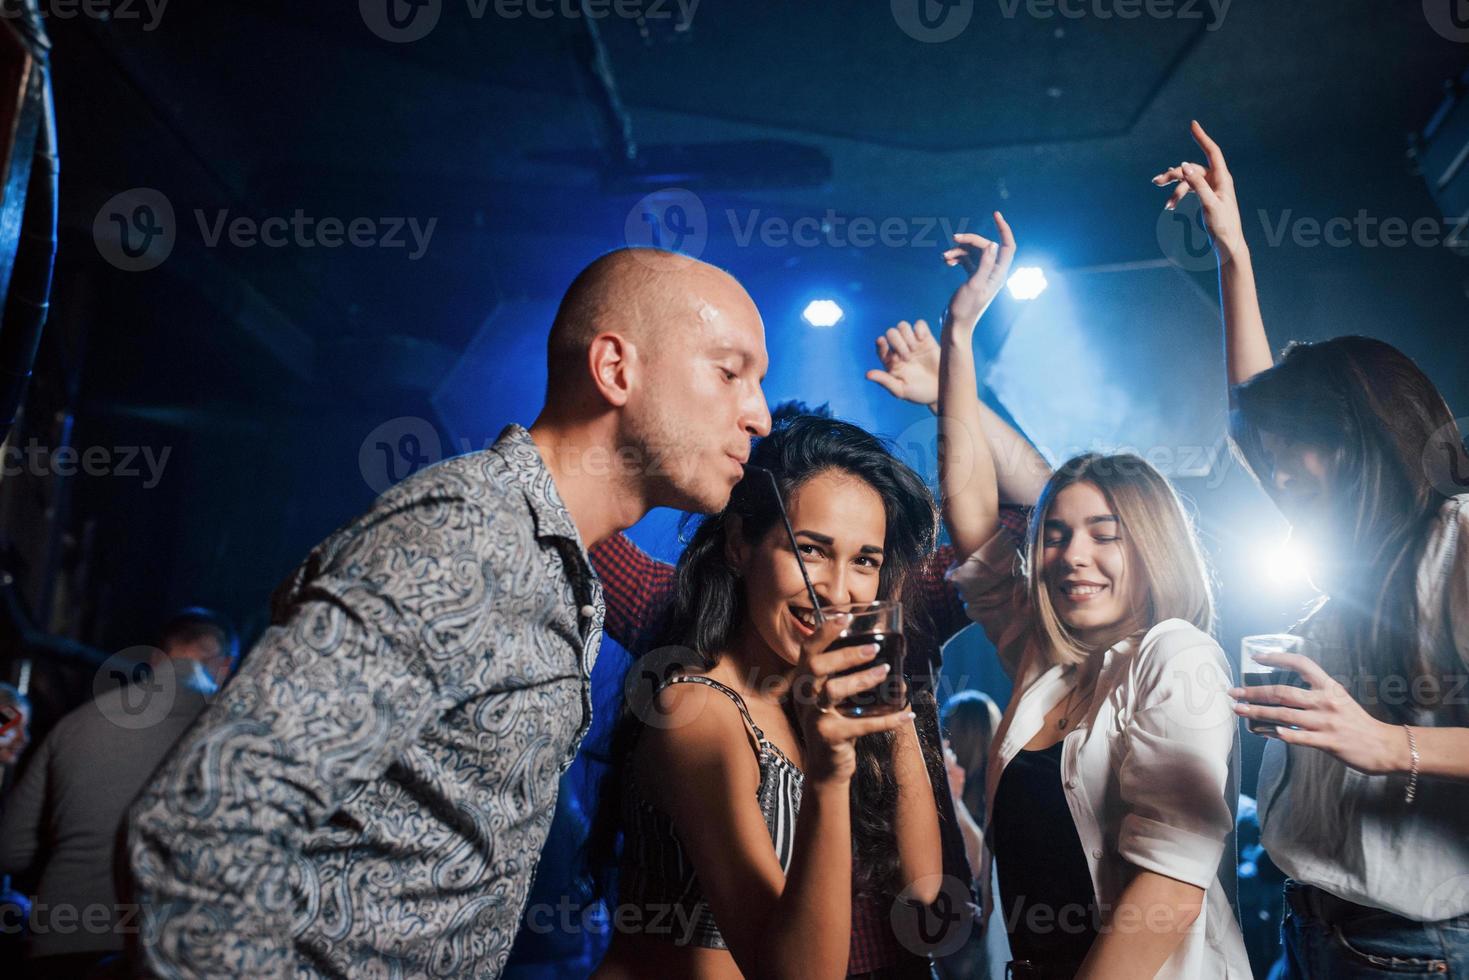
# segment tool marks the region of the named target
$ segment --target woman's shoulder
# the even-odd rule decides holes
[[[1134,672],[1154,685],[1182,674],[1192,677],[1197,671],[1219,669],[1228,677],[1228,663],[1222,647],[1214,637],[1194,624],[1182,619],[1168,619],[1155,624],[1140,638],[1134,664]]]
[[[665,774],[713,766],[720,771],[731,769],[738,774],[759,770],[750,748],[751,737],[742,705],[732,690],[704,675],[686,674],[667,680],[653,698],[645,717],[639,718],[645,728],[638,744],[639,754]],[[736,758],[748,760],[748,765],[732,765]]]

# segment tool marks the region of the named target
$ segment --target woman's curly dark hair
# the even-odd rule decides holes
[[[934,551],[939,516],[933,496],[920,476],[898,458],[886,442],[855,425],[829,417],[824,406],[813,411],[796,402],[777,408],[770,434],[757,442],[749,463],[774,475],[782,499],[788,500],[802,485],[821,474],[837,471],[861,479],[881,496],[886,514],[885,558],[879,573],[878,598],[903,601],[906,633],[929,628],[914,592],[902,589],[910,574]],[[714,516],[686,518],[685,529],[694,528],[676,568],[673,600],[655,648],[681,647],[694,651],[708,669],[729,645],[746,610],[744,588],[726,561],[725,543],[736,514],[741,537],[754,544],[782,520],[764,474],[754,473],[735,487],[726,510]],[[854,875],[858,893],[890,899],[901,891],[895,824],[898,789],[893,760],[895,737],[891,732],[861,737],[856,744],[858,768],[851,785]],[[605,873],[612,863],[620,827],[622,769],[642,727],[635,714],[625,708],[611,740],[610,762],[588,848],[593,867]]]

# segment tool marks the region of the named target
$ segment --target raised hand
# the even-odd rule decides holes
[[[938,398],[938,375],[941,349],[926,322],[920,319],[911,325],[904,320],[876,339],[876,349],[883,368],[867,371],[866,378],[879,384],[897,398],[934,408]]]
[[[1151,180],[1156,186],[1165,187],[1176,185],[1164,207],[1172,211],[1191,192],[1198,195],[1212,241],[1221,258],[1227,260],[1237,256],[1245,247],[1242,222],[1233,180],[1220,148],[1196,120],[1190,125],[1193,137],[1208,159],[1208,168],[1187,161],[1168,169]]]
[[[970,276],[951,297],[945,317],[945,331],[952,327],[967,330],[974,326],[1005,284],[1016,250],[1015,236],[999,211],[993,215],[1001,237],[998,243],[974,233],[961,233],[954,236],[956,246],[945,251],[943,257],[949,266],[962,266]]]

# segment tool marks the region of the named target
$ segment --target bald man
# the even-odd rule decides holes
[[[450,459],[391,488],[371,510],[321,543],[274,597],[272,626],[136,802],[129,817],[128,858],[143,912],[136,952],[143,970],[164,977],[496,977],[506,960],[554,809],[558,782],[590,724],[590,671],[600,643],[604,606],[586,549],[660,506],[709,511],[724,507],[755,437],[770,429],[761,383],[767,361],[760,318],[748,295],[731,276],[700,262],[656,250],[621,250],[598,259],[572,282],[550,332],[546,405],[530,430],[511,424],[489,450]]]

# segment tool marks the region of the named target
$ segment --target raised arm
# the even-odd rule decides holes
[[[1225,330],[1225,349],[1228,380],[1231,387],[1242,383],[1272,366],[1273,358],[1260,310],[1251,259],[1245,237],[1233,180],[1221,149],[1195,120],[1191,125],[1192,135],[1208,159],[1208,167],[1186,162],[1166,170],[1152,180],[1159,187],[1177,184],[1165,207],[1171,211],[1191,192],[1198,195],[1220,265],[1221,298]]]
[[[934,414],[938,414],[940,346],[926,322],[920,319],[911,324],[904,320],[876,339],[876,349],[882,368],[868,371],[866,377],[899,399],[927,406]],[[989,444],[996,474],[1000,501],[1004,503],[1024,507],[1033,506],[1051,473],[1049,464],[1023,435],[981,399],[979,406],[982,431]]]
[[[939,457],[944,516],[958,554],[970,555],[994,535],[999,525],[998,487],[991,451],[983,430],[973,351],[973,337],[978,321],[1003,286],[1016,249],[1013,233],[999,211],[994,215],[1001,236],[999,244],[971,233],[955,235],[956,246],[943,254],[950,266],[962,265],[969,275],[950,300],[942,333],[939,387]]]

